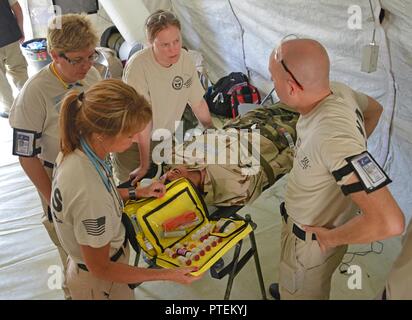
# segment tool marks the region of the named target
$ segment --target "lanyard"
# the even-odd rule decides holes
[[[65,89],[70,89],[76,86],[82,86],[84,85],[80,82],[77,82],[73,84],[66,83],[61,77],[58,73],[55,67],[54,63],[52,63],[51,66],[51,70],[52,72],[59,81],[63,85]]]
[[[111,179],[112,175],[112,167],[110,161],[106,160],[104,161],[98,157],[90,147],[83,137],[79,141],[84,152],[94,166],[100,177],[107,190],[110,194],[114,193],[116,197],[119,204],[119,208],[122,212],[124,205],[123,207],[123,202],[120,198],[116,188],[114,186]]]

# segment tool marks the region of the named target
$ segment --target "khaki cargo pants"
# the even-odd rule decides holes
[[[312,233],[306,233],[306,240],[304,241],[299,238],[292,232],[293,222],[289,216],[288,223],[283,222],[281,237],[281,254],[279,276],[279,285],[280,295],[282,300],[324,300],[329,299],[332,275],[341,262],[344,255],[348,246],[342,246],[328,250],[326,253],[322,253],[317,241],[312,239]]]
[[[94,276],[88,271],[79,268],[77,264],[69,257],[68,262],[68,266],[66,276],[67,284],[73,300],[135,300],[134,291],[126,284],[112,282],[99,279]],[[129,247],[127,244],[124,248],[124,254],[116,261],[124,264],[128,264],[129,258]]]
[[[14,100],[13,95],[12,89],[5,74],[9,74],[11,77],[13,82],[18,90],[22,88],[28,77],[27,70],[27,63],[21,51],[20,46],[18,41],[0,48],[0,112],[9,112]]]

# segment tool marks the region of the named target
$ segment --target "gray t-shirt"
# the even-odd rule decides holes
[[[199,79],[196,68],[190,56],[185,50],[181,49],[181,55],[177,63],[168,68],[162,66],[156,62],[151,46],[135,54],[128,63],[125,68],[123,78],[124,82],[132,86],[149,101],[152,107],[153,115],[153,130],[160,129],[167,129],[173,134],[175,130],[175,121],[180,121],[187,103],[193,107],[200,103],[203,98],[204,91]]]

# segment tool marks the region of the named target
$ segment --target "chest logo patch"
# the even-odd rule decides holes
[[[179,76],[177,76],[173,79],[172,83],[172,87],[176,90],[181,90],[184,84],[183,78]]]
[[[299,159],[299,163],[301,167],[304,170],[308,170],[306,169],[311,168],[310,161],[308,157],[306,156],[304,156],[300,161]]]

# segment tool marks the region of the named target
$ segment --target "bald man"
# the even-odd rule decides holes
[[[294,39],[282,43],[270,56],[269,69],[278,96],[282,102],[296,109],[300,114],[297,126],[297,140],[293,166],[289,176],[285,200],[280,209],[283,218],[279,283],[271,285],[269,291],[276,298],[287,299],[329,299],[332,275],[341,262],[348,244],[368,243],[401,234],[404,228],[404,217],[402,212],[385,185],[392,182],[367,151],[366,140],[376,127],[383,108],[378,102],[364,94],[355,91],[343,84],[329,81],[330,62],[326,50],[319,42],[309,39]]]

